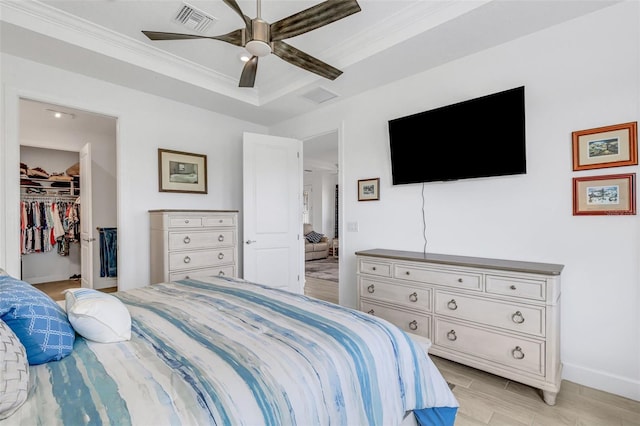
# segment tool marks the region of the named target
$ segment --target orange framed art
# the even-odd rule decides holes
[[[630,122],[615,125],[596,128],[572,132],[573,158],[573,171],[601,168],[638,165],[637,142],[637,122]]]
[[[625,174],[605,175],[573,178],[573,215],[636,215],[635,182],[636,173]]]

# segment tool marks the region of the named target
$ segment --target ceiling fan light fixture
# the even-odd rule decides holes
[[[251,40],[245,45],[246,50],[254,56],[261,57],[269,55],[271,52],[271,46],[267,43],[263,41],[257,40]]]

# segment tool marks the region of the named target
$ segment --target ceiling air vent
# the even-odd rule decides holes
[[[174,20],[179,23],[190,29],[203,34],[217,18],[210,16],[190,5],[184,2],[182,6],[177,12]]]
[[[329,100],[337,97],[338,95],[325,89],[321,87],[311,90],[301,96],[315,103],[320,104]]]

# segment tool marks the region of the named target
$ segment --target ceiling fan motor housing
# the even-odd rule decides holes
[[[270,42],[270,25],[259,17],[252,20],[251,30],[252,34],[251,40],[247,42],[245,48],[254,56],[262,57],[268,55],[273,51]]]

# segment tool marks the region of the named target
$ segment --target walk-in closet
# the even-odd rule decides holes
[[[20,150],[20,217],[22,268],[22,279],[33,284],[67,280],[79,280],[81,276],[80,248],[80,196],[79,173],[79,154],[75,152],[22,146]]]
[[[14,226],[20,226],[21,279],[42,288],[49,286],[58,289],[81,286],[99,289],[117,288],[117,196],[116,149],[117,119],[69,107],[26,99],[20,99],[20,221]]]

